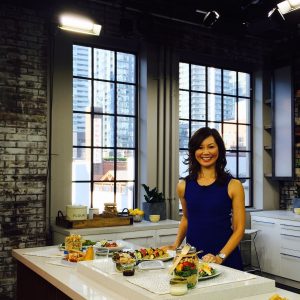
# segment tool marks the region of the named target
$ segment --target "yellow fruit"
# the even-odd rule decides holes
[[[89,246],[84,257],[85,262],[86,261],[89,260],[93,260],[94,258],[94,250],[92,246],[90,248]]]

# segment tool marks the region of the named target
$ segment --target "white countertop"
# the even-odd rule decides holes
[[[250,211],[250,215],[253,216],[267,217],[271,218],[287,220],[296,221],[300,222],[300,215],[295,214],[293,211],[279,210],[263,210],[265,211],[251,212]]]
[[[74,234],[81,234],[82,236],[87,235],[93,235],[105,233],[109,232],[110,233],[116,233],[132,231],[132,232],[137,231],[149,230],[154,229],[152,230],[162,229],[177,228],[179,224],[179,221],[172,220],[168,219],[169,220],[163,220],[156,223],[148,222],[150,221],[135,222],[131,225],[122,226],[100,227],[95,228],[73,229],[69,229],[58,226],[53,224],[51,227],[53,232],[57,232],[65,235]]]
[[[114,281],[122,279],[121,273],[119,277],[110,278],[108,274],[98,277],[92,272],[86,271],[82,273],[82,268],[78,268],[79,264],[73,264],[70,266],[62,263],[61,257],[41,257],[29,254],[41,253],[49,250],[61,255],[56,245],[49,247],[45,247],[21,249],[17,249],[13,250],[13,256],[19,261],[28,267],[74,300],[80,299],[91,300],[121,300],[130,299],[125,296],[129,293],[135,293],[140,294],[139,299],[179,299],[169,294],[161,295],[154,294],[128,282],[122,281],[124,290],[120,296],[120,288],[114,288]],[[274,289],[274,281],[258,276],[254,279],[247,280],[202,288],[198,288],[191,291],[180,299],[197,299],[202,298],[208,300],[230,299],[251,300],[268,300],[275,292],[286,297],[290,300],[300,300],[300,295],[288,292],[283,290]],[[128,247],[133,245],[128,243]],[[58,265],[52,264],[57,262]],[[105,280],[100,277],[104,276]],[[230,270],[229,268],[223,267]]]

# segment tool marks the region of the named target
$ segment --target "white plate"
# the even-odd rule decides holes
[[[59,244],[59,246],[58,244],[59,250],[64,251],[65,250],[65,246],[63,244]],[[82,246],[82,250],[86,250],[88,247],[92,247],[90,246]]]
[[[200,277],[199,276],[198,281],[200,281],[213,278],[221,274],[222,272],[217,270],[216,269],[214,274],[202,277]]]
[[[116,247],[107,247],[97,246],[97,244],[95,245],[94,246],[95,249],[107,249],[111,252],[115,252],[123,249],[124,247],[125,246],[119,243],[116,243],[119,245]]]

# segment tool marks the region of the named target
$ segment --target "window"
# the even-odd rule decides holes
[[[119,210],[133,207],[136,198],[137,142],[137,115],[136,56],[132,54],[78,45],[73,45],[73,149],[72,172],[72,203],[74,204],[103,209],[106,202],[115,202]]]
[[[187,167],[183,162],[186,157],[188,146],[188,142],[192,134],[201,127],[208,126],[212,128],[216,128],[222,136],[227,150],[227,168],[234,177],[241,180],[245,190],[245,203],[247,207],[252,206],[252,133],[251,118],[252,114],[251,81],[251,77],[249,73],[191,64],[183,62],[179,64],[179,174],[183,177],[187,175]]]

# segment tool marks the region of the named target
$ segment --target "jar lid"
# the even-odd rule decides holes
[[[188,254],[191,254],[196,253],[196,247],[192,246],[190,246],[190,250],[189,250]],[[183,248],[183,246],[181,246],[176,249],[176,253],[181,253],[181,252]]]
[[[179,277],[174,277],[176,278],[171,278],[170,281],[170,285],[172,285],[183,284],[183,285],[187,284],[187,279]]]

